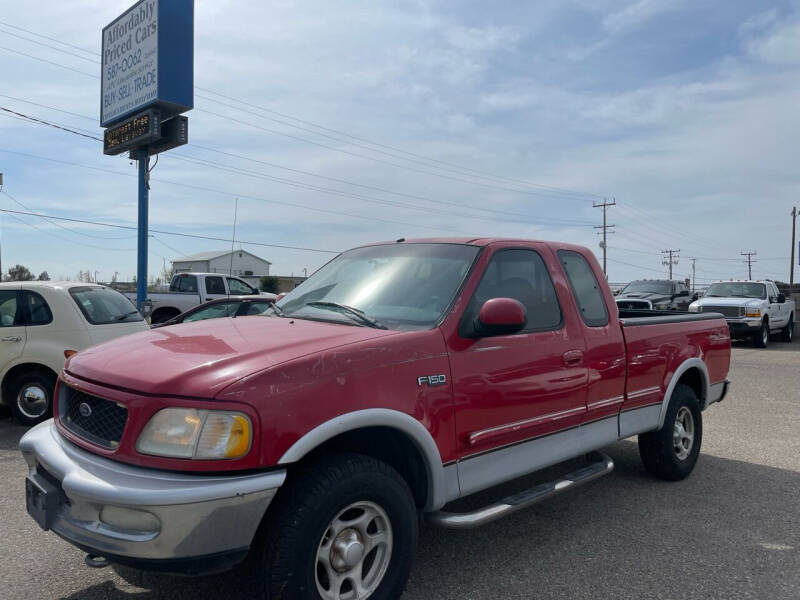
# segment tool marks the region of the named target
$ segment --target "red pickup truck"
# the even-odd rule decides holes
[[[421,512],[431,523],[456,528],[480,525],[610,472],[613,460],[597,451],[615,441],[636,435],[644,465],[654,476],[674,481],[689,476],[698,458],[702,436],[702,411],[725,396],[730,354],[729,328],[722,315],[619,311],[598,263],[588,249],[568,244],[503,239],[436,239],[374,244],[342,253],[278,303],[268,316],[226,318],[152,330],[91,348],[70,358],[58,383],[56,417],[30,430],[19,444],[30,469],[26,482],[28,512],[37,522],[86,552],[88,564],[124,563],[140,568],[194,574],[220,571],[236,565],[251,578],[254,598],[395,598],[401,593],[410,570]],[[585,454],[587,462],[564,476],[470,512],[448,511],[451,501]]]

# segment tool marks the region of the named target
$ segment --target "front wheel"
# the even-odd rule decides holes
[[[273,600],[303,599],[324,600],[388,600],[401,596],[410,571],[418,534],[418,517],[411,491],[403,478],[387,464],[370,457],[343,453],[300,468],[299,472],[291,473],[284,488],[280,491],[255,542],[252,559],[245,566],[259,598]]]
[[[788,323],[783,329],[782,332],[782,337],[784,342],[790,343],[793,341],[794,325],[793,319],[791,316]]]
[[[12,381],[8,388],[12,412],[19,422],[28,426],[33,426],[51,417],[53,409],[53,397],[55,385],[55,378],[52,374],[37,370],[33,370],[18,376]]]
[[[661,479],[675,481],[683,479],[691,473],[698,459],[702,440],[702,417],[697,396],[691,387],[680,384],[675,387],[668,407],[663,426],[658,430],[639,435],[638,440],[640,456],[646,469],[653,475]]]
[[[754,343],[756,347],[761,348],[765,348],[769,345],[770,337],[770,330],[768,322],[764,321],[762,324],[758,334],[754,338]]]

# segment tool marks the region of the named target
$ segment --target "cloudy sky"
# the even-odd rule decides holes
[[[332,254],[249,245],[253,242],[336,251],[374,240],[451,235],[490,235],[563,240],[585,244],[600,254],[595,228],[603,215],[592,203],[615,197],[608,219],[617,227],[609,242],[609,279],[613,282],[666,275],[661,249],[681,249],[675,276],[686,277],[696,256],[698,283],[747,275],[739,252],[757,251],[754,276],[788,280],[792,204],[800,202],[798,143],[800,134],[800,3],[787,1],[703,0],[540,0],[536,2],[418,1],[200,1],[195,4],[195,109],[190,114],[190,145],[164,154],[152,174],[151,229],[230,239],[236,198],[241,246],[272,261],[275,274],[295,274],[321,266]],[[24,3],[0,0],[0,107],[99,136],[100,30],[133,2],[116,0]],[[104,157],[99,142],[30,122],[0,111],[0,169],[5,179],[0,208],[127,225],[136,222],[136,167],[122,157]],[[135,272],[135,232],[2,214],[2,267],[21,263],[55,277],[75,277],[79,270],[99,271],[99,279],[129,279]],[[225,248],[227,244],[165,234],[150,237],[150,275],[180,254]]]

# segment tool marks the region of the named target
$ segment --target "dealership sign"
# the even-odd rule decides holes
[[[141,0],[102,30],[101,127],[107,127],[148,108],[158,108],[162,121],[191,109],[193,104],[193,0]]]

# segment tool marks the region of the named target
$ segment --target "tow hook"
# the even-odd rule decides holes
[[[97,555],[91,554],[87,554],[85,557],[85,564],[89,567],[97,569],[103,568],[109,566],[109,562],[105,557]]]

